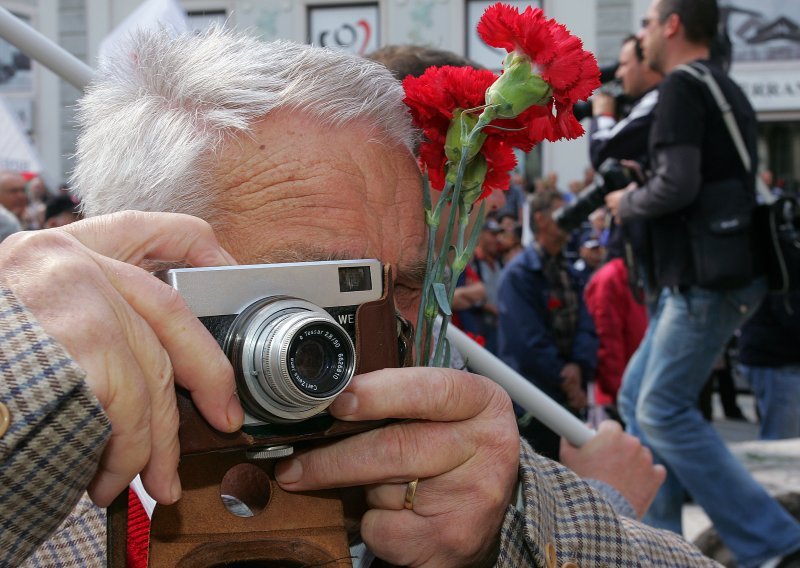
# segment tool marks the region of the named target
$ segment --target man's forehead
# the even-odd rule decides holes
[[[388,144],[374,138],[370,129],[359,124],[330,128],[300,113],[281,112],[272,114],[254,127],[252,136],[231,145],[225,152],[218,169],[218,204],[222,213],[212,222],[222,241],[239,262],[251,264],[375,258],[395,266],[395,274],[416,274],[425,239],[419,169],[407,148]]]

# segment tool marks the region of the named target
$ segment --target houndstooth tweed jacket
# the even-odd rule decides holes
[[[83,493],[97,467],[101,452],[110,434],[110,423],[84,381],[83,372],[60,346],[48,336],[8,290],[0,289],[0,402],[10,410],[11,424],[0,441],[0,566],[98,567],[105,565],[105,512],[91,504]],[[524,500],[522,510],[510,505],[501,532],[501,548],[497,567],[537,566],[546,568],[663,566],[686,567],[716,565],[675,534],[648,527],[620,515],[593,489],[563,467],[538,455],[523,441],[520,471]]]

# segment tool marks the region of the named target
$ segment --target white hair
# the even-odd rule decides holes
[[[170,37],[166,31],[140,32],[133,40],[133,48],[108,59],[79,103],[78,120],[81,130],[77,143],[76,166],[71,181],[87,216],[127,209],[189,213],[208,219],[214,209],[213,181],[210,177],[215,157],[226,139],[250,135],[250,126],[276,108],[299,111],[319,119],[321,125],[336,128],[354,121],[373,125],[372,138],[413,148],[414,132],[403,98],[402,87],[384,66],[360,57],[286,41],[268,42],[213,26],[209,31]]]

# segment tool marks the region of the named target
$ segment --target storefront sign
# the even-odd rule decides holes
[[[800,110],[800,64],[796,64],[790,69],[776,69],[766,70],[762,68],[767,64],[755,65],[742,65],[734,64],[731,74],[747,95],[756,111],[760,112],[769,111],[795,111]]]
[[[309,43],[315,45],[349,52],[360,55],[364,55],[379,48],[378,28],[379,22],[379,11],[377,2],[369,4],[360,4],[315,6],[309,7]]]

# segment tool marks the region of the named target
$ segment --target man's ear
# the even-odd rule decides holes
[[[666,37],[671,38],[675,36],[683,27],[683,25],[678,14],[672,12],[667,18],[664,22],[663,26]]]

